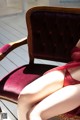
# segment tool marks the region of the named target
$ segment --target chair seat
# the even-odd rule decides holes
[[[0,95],[4,97],[5,98],[10,98],[8,99],[13,100],[17,101],[18,96],[23,88],[31,82],[38,78],[39,77],[47,70],[51,69],[53,66],[47,65],[37,64],[33,65],[35,64],[31,65],[25,65],[18,68],[10,73],[1,80],[0,81],[0,93],[1,91]]]

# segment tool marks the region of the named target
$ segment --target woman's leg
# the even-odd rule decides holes
[[[80,106],[80,84],[76,84],[78,85],[71,85],[63,88],[59,90],[54,93],[53,93],[49,96],[44,99],[36,105],[35,106],[30,112],[29,115],[29,120],[46,120],[52,117],[68,112],[79,106]]]
[[[18,103],[18,120],[27,120],[26,115],[27,117],[28,110],[29,112],[31,108],[40,101],[44,98],[51,94],[57,90],[63,87],[64,77],[64,70],[63,72],[61,71],[55,71],[51,72],[47,74],[44,75],[28,85],[24,88],[19,96]]]

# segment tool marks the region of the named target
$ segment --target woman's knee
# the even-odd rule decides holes
[[[35,108],[34,106],[28,113],[28,118],[31,120],[36,120],[34,119],[42,120],[42,115],[41,117],[42,112],[36,109]]]
[[[26,94],[20,94],[18,98],[18,104],[26,105],[33,106],[35,103],[35,94],[30,94],[26,92]]]
[[[47,119],[45,115],[44,116],[44,112],[45,111],[41,110],[35,106],[28,112],[28,118],[31,120],[37,120],[35,119],[39,120],[43,120]]]

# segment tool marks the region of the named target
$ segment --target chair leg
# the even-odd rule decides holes
[[[2,111],[1,106],[0,108],[0,114]]]
[[[1,113],[2,115],[2,110],[0,106],[0,120],[2,120]]]

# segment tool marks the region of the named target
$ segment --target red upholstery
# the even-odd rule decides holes
[[[10,99],[10,100],[17,101],[18,96],[21,90],[28,84],[33,81],[40,76],[47,70],[52,68],[52,66],[44,65],[40,65],[36,64],[34,65],[25,65],[13,71],[1,80],[0,81],[0,95]]]
[[[6,53],[6,51],[10,49],[11,46],[8,44],[4,45],[1,49],[0,47],[0,53]]]

